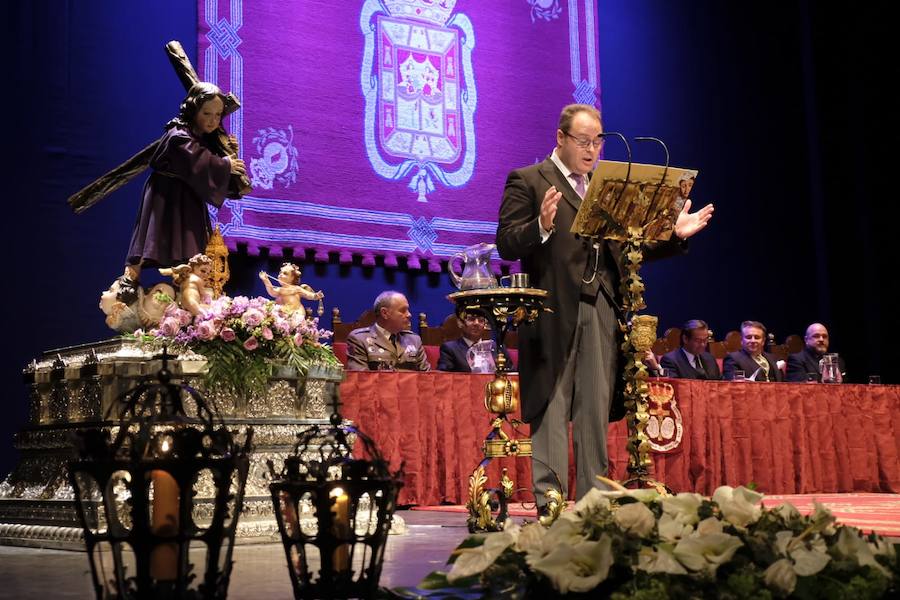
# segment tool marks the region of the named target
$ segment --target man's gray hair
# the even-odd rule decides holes
[[[394,290],[388,290],[379,294],[374,301],[373,308],[377,318],[380,314],[381,307],[389,307],[394,297],[398,296],[402,296],[402,293]]]

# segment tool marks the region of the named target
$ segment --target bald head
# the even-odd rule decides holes
[[[829,335],[825,326],[819,323],[812,323],[807,329],[804,338],[806,347],[817,354],[823,354],[828,351],[829,343]]]

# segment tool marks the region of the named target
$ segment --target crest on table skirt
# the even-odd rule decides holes
[[[680,446],[683,433],[683,420],[674,395],[674,389],[671,384],[664,382],[651,382],[649,384],[649,394],[648,409],[649,417],[645,431],[652,449],[657,452],[672,452]]]
[[[452,14],[457,0],[365,0],[359,22],[366,40],[361,71],[362,90],[366,101],[365,136],[367,155],[375,171],[382,177],[405,182],[420,202],[427,202],[427,196],[438,184],[459,188],[471,179],[475,160],[474,114],[477,100],[471,57],[474,46],[474,30],[468,17],[460,13]]]

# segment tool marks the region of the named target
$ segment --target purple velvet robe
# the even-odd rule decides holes
[[[134,227],[126,262],[133,265],[143,261],[144,265],[164,267],[185,263],[194,255],[205,251],[211,230],[206,203],[221,207],[228,191],[231,165],[228,160],[214,154],[205,144],[203,140],[184,128],[174,127],[164,134],[150,163],[153,172],[145,184],[140,208]]]

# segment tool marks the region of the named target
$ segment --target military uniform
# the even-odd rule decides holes
[[[347,370],[403,370],[426,371],[430,369],[420,336],[408,331],[402,331],[392,336],[374,324],[369,327],[355,329],[347,336]]]

